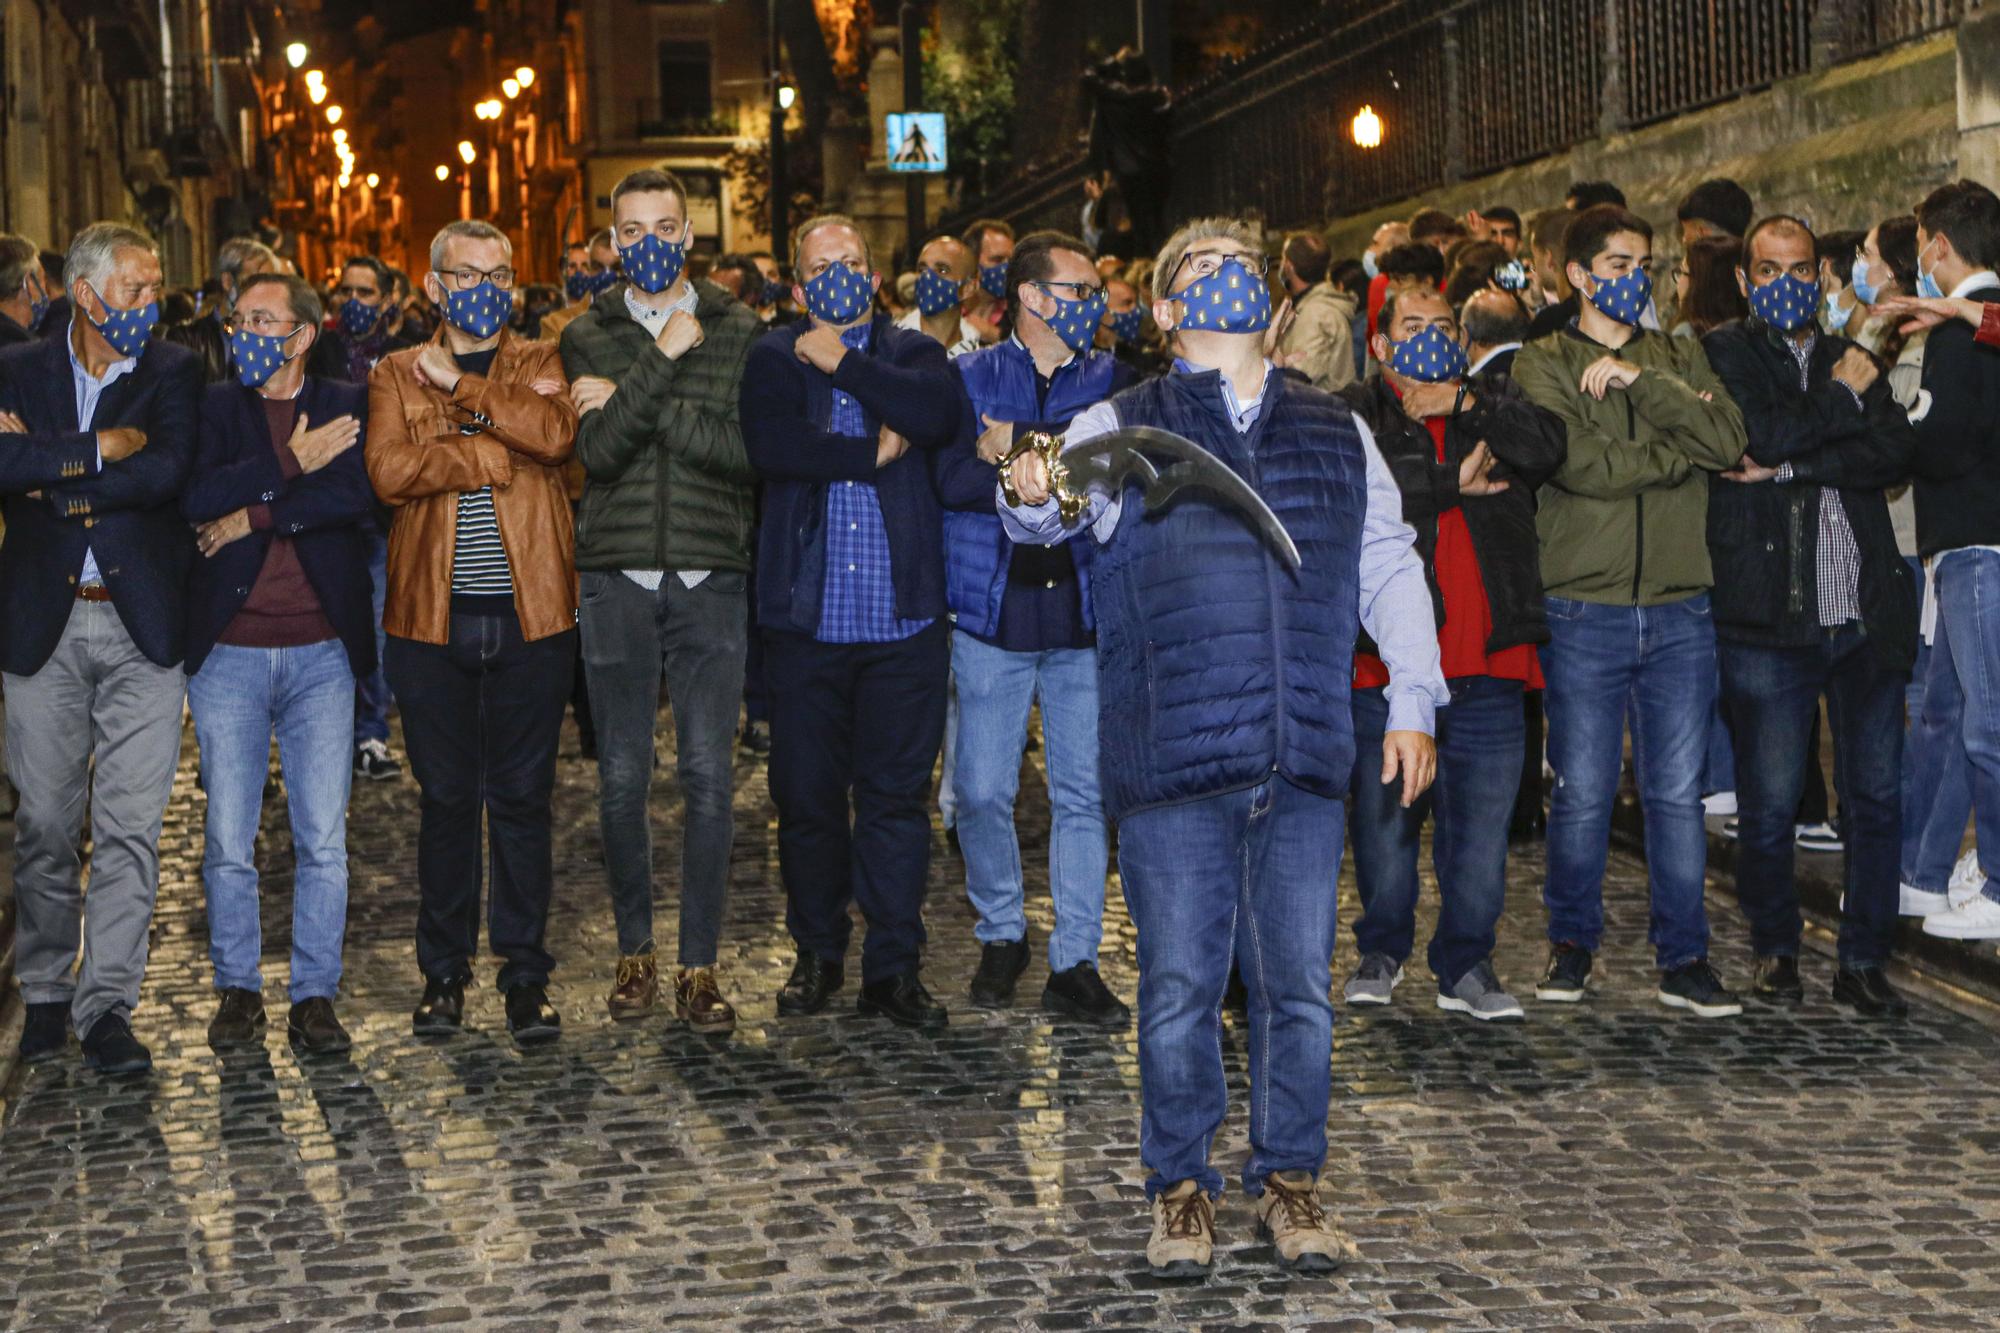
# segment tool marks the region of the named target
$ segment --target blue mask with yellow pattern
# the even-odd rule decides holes
[[[1174,296],[1182,304],[1184,313],[1179,323],[1180,331],[1244,334],[1261,332],[1270,326],[1272,314],[1269,289],[1262,278],[1253,274],[1233,258],[1225,261],[1213,274],[1198,278]]]

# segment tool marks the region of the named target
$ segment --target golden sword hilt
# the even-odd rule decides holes
[[[1059,514],[1065,523],[1073,522],[1082,514],[1086,501],[1086,496],[1071,491],[1067,484],[1068,470],[1060,460],[1064,442],[1063,437],[1040,431],[1031,431],[1024,435],[1011,451],[998,462],[1002,492],[1008,504],[1017,505],[1022,502],[1012,482],[1012,465],[1021,457],[1031,453],[1040,457],[1048,473],[1050,494],[1057,500]]]

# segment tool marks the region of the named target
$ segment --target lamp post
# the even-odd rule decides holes
[[[786,95],[793,90],[781,81],[780,33],[778,25],[777,0],[770,0],[767,17],[769,36],[769,62],[772,97],[770,112],[770,168],[769,191],[771,246],[780,263],[786,262],[789,251],[788,187],[785,154],[785,123],[792,98]]]
[[[922,14],[920,4],[905,0],[899,13],[903,84],[903,107],[905,111],[917,111],[923,104],[922,52],[921,48]],[[911,173],[906,181],[907,238],[906,251],[908,261],[913,265],[926,225],[926,193],[928,177],[925,173]]]

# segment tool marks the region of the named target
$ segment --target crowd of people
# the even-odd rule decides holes
[[[1729,815],[1760,1003],[1802,1001],[1799,845],[1846,853],[1833,1001],[1883,1019],[1907,1009],[1885,973],[1899,915],[1952,939],[2000,939],[2000,883],[1958,856],[1967,829],[2000,817],[2000,707],[1989,688],[2000,590],[2000,198],[1964,180],[1862,230],[1823,234],[1718,179],[1688,194],[1668,245],[1608,182],[1579,182],[1560,206],[1386,222],[1353,260],[1312,231],[1276,238],[1229,217],[1185,222],[1150,259],[1103,255],[1084,237],[987,220],[913,244],[910,272],[883,274],[862,228],[836,213],[802,223],[785,254],[698,254],[682,181],[648,168],[614,187],[609,228],[569,250],[560,299],[521,283],[507,234],[480,220],[444,226],[419,281],[359,254],[316,286],[261,240],[229,241],[200,293],[166,291],[154,242],[121,224],[86,227],[58,258],[0,236],[0,657],[16,815],[17,972],[27,1009],[20,1054],[128,1074],[151,1067],[133,1028],[185,704],[200,747],[216,1047],[263,1040],[257,841],[274,738],[296,855],[287,1035],[306,1054],[348,1049],[339,1015],[351,781],[397,776],[390,699],[420,798],[414,1032],[446,1037],[464,1025],[483,905],[508,1030],[524,1045],[554,1039],[551,798],[566,711],[598,768],[600,828],[618,957],[603,960],[608,1015],[727,1034],[738,1019],[718,963],[730,863],[735,748],[766,752],[794,965],[775,1002],[781,1018],[824,1012],[845,984],[853,911],[863,919],[857,1012],[924,1029],[948,1020],[922,975],[933,800],[959,849],[981,957],[963,992],[975,1008],[1006,1009],[1032,960],[1016,809],[1024,753],[1039,744],[1049,787],[1052,913],[1041,1006],[1061,1020],[1123,1030],[1135,1009],[1098,975],[1111,830],[1136,942],[1138,1046],[1154,1272],[1205,1274],[1222,1180],[1209,1151],[1227,1109],[1218,1020],[1234,975],[1247,1009],[1253,1107],[1243,1184],[1283,1265],[1325,1273],[1343,1256],[1316,1189],[1326,1150],[1338,870],[1350,844],[1360,903],[1346,1004],[1388,1006],[1414,952],[1424,824],[1441,902],[1426,954],[1438,1008],[1488,1022],[1526,1016],[1492,965],[1512,840],[1546,837],[1544,1003],[1587,1001],[1604,932],[1602,887],[1628,735],[1644,825],[1659,1003],[1709,1019],[1744,1009],[1710,959],[1704,812]],[[1255,491],[1291,539],[1286,551],[1219,487],[1195,484],[1159,505],[1138,479],[1066,490],[1062,451],[1137,448],[1130,427],[1172,431]],[[648,810],[664,691],[683,810],[674,967],[662,977]],[[1812,806],[1824,699],[1838,812]]]

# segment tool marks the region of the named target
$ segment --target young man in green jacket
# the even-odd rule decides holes
[[[1661,974],[1659,1001],[1710,1018],[1742,1011],[1706,961],[1709,936],[1702,893],[1707,851],[1698,784],[1717,691],[1716,642],[1710,607],[1711,572],[1705,536],[1709,475],[1734,467],[1746,448],[1744,421],[1697,345],[1638,327],[1651,295],[1651,227],[1619,206],[1602,205],[1580,212],[1567,233],[1565,275],[1581,297],[1578,318],[1520,351],[1513,374],[1530,399],[1562,418],[1569,434],[1566,462],[1539,494],[1538,526],[1551,641],[1543,652],[1550,757],[1557,776],[1548,823],[1547,904],[1552,952],[1537,998],[1562,1003],[1582,1000],[1603,929],[1602,881],[1621,766],[1624,719],[1630,714],[1651,884],[1651,936]]]
[[[675,1013],[698,1032],[729,1032],[736,1021],[715,969],[732,840],[732,752],[745,665],[753,477],[738,419],[738,390],[750,346],[763,329],[754,314],[711,283],[691,281],[684,270],[690,227],[684,185],[669,172],[649,169],[630,173],[612,191],[613,231],[625,276],[563,330],[560,348],[581,418],[576,449],[587,475],[576,529],[583,657],[599,739],[600,823],[621,956],[607,1006],[615,1020],[640,1020],[654,1009],[659,988],[652,922],[651,850],[648,813],[659,690],[664,675],[677,731],[677,774],[686,800]]]

